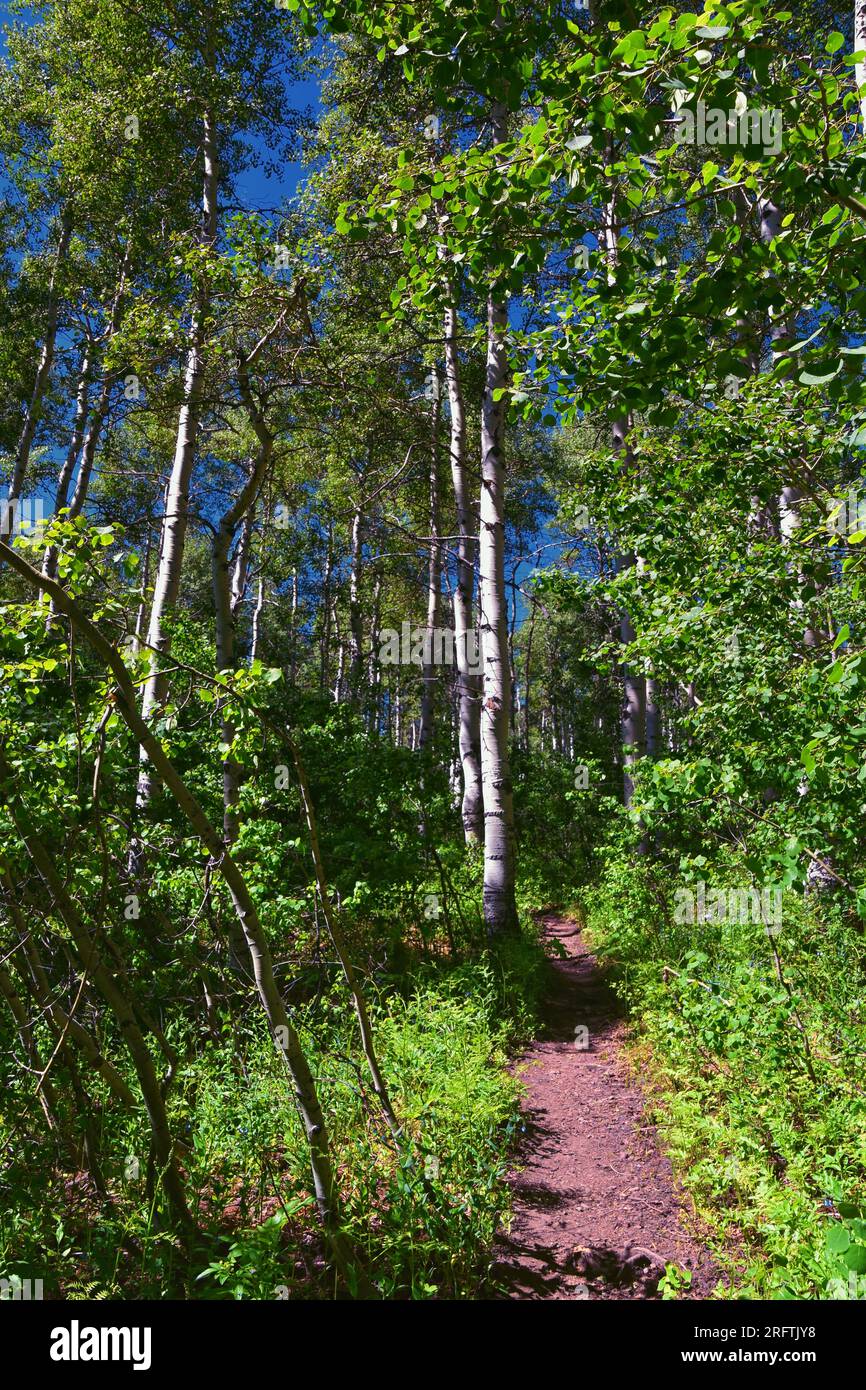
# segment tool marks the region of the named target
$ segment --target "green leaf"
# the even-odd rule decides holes
[[[838,365],[835,370],[827,374],[818,375],[805,371],[800,374],[798,379],[801,384],[808,386],[818,386],[823,385],[833,380],[838,374],[840,369]]]
[[[848,1250],[850,1243],[850,1239],[848,1231],[843,1225],[833,1225],[827,1233],[826,1240],[826,1249],[832,1253],[841,1254]]]

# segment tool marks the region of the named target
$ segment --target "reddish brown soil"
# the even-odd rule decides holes
[[[618,1003],[574,923],[550,914],[543,919],[547,935],[561,942],[569,957],[551,962],[551,981],[545,1009],[543,1033],[520,1059],[519,1071],[528,1092],[523,1107],[526,1133],[513,1178],[514,1218],[509,1233],[501,1235],[492,1274],[508,1299],[658,1299],[658,1283],[668,1261],[693,1272],[688,1298],[708,1298],[720,1277],[710,1256],[685,1227],[686,1203],[676,1189],[669,1161],[660,1153],[655,1130],[644,1117],[644,1097],[620,1057],[626,1032]],[[576,1027],[587,1029],[586,1050],[576,1047]]]

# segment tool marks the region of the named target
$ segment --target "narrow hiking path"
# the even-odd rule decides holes
[[[685,1201],[677,1193],[669,1161],[660,1153],[655,1132],[644,1118],[644,1096],[620,1056],[626,1031],[620,1007],[575,923],[549,912],[542,918],[547,936],[560,941],[569,955],[552,961],[542,1034],[522,1056],[518,1064],[527,1092],[523,1107],[527,1133],[512,1177],[514,1217],[510,1231],[500,1235],[492,1274],[511,1299],[637,1299],[658,1297],[658,1283],[668,1261],[693,1272],[688,1297],[708,1297],[720,1277],[709,1254],[684,1226]]]

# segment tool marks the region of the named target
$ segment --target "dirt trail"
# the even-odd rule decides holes
[[[527,1093],[523,1108],[527,1132],[513,1177],[514,1219],[510,1232],[500,1237],[492,1275],[511,1299],[658,1299],[658,1282],[668,1261],[693,1272],[688,1298],[706,1298],[720,1278],[707,1251],[687,1232],[682,1220],[686,1204],[677,1194],[668,1160],[660,1154],[654,1129],[643,1118],[644,1097],[619,1056],[626,1031],[618,1003],[574,923],[549,913],[543,919],[547,934],[563,943],[569,958],[551,962],[551,981],[544,1014],[544,1031],[519,1061]]]

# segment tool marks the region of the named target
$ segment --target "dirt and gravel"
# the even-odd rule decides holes
[[[617,1000],[574,922],[552,913],[543,918],[545,931],[564,946],[568,957],[552,960],[541,1033],[516,1064],[527,1091],[523,1107],[525,1132],[512,1176],[514,1216],[510,1231],[501,1235],[492,1274],[508,1299],[659,1299],[658,1284],[668,1262],[692,1272],[691,1286],[682,1296],[699,1299],[710,1296],[720,1277],[709,1253],[688,1229],[688,1203],[675,1184],[669,1161],[661,1154],[655,1130],[645,1117],[645,1101],[638,1081],[627,1069],[622,1054],[627,1030]]]

